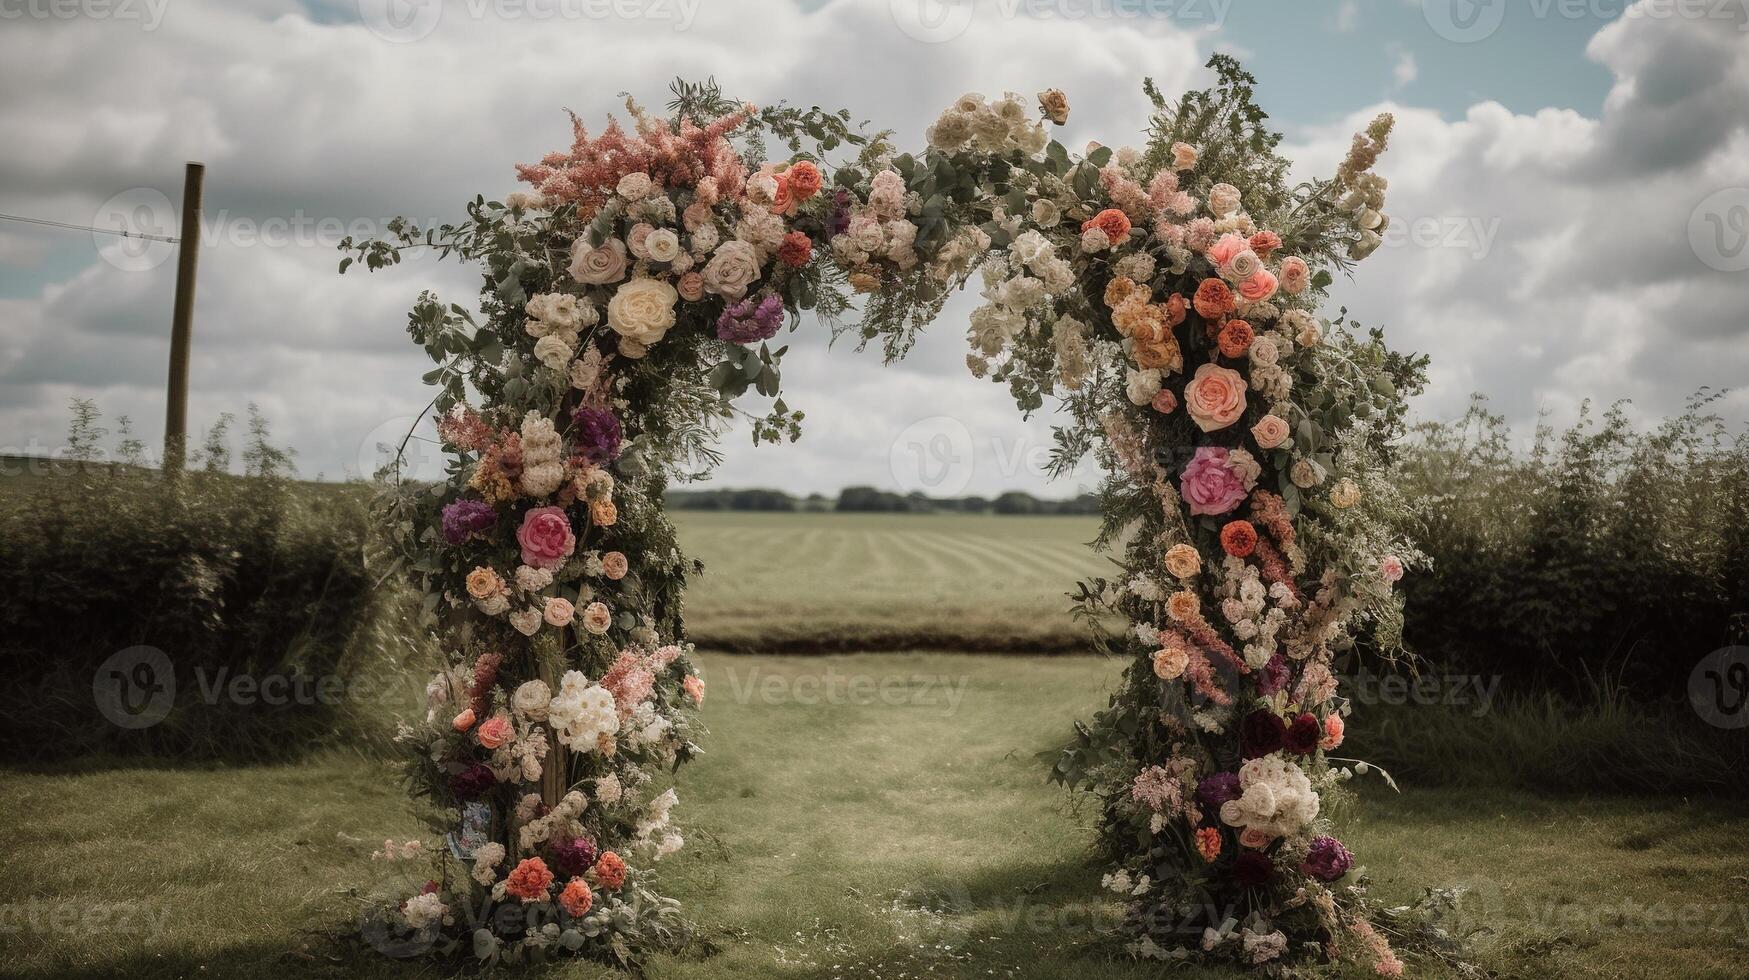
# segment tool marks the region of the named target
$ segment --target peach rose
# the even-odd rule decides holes
[[[622,579],[629,573],[629,563],[627,558],[622,552],[614,551],[603,554],[602,559],[603,574],[611,580],[617,581]]]
[[[587,883],[581,878],[572,878],[559,895],[559,902],[567,914],[574,918],[586,915],[593,905],[593,895]]]
[[[1194,147],[1184,142],[1177,142],[1172,147],[1173,158],[1172,167],[1173,171],[1185,171],[1193,169],[1197,164],[1199,157],[1199,151]]]
[[[1128,217],[1123,211],[1114,208],[1103,210],[1081,225],[1083,234],[1096,229],[1104,234],[1109,244],[1115,245],[1126,240],[1131,230],[1131,223]]]
[[[586,607],[583,613],[583,623],[588,632],[595,635],[604,635],[612,624],[612,614],[608,607],[600,602],[593,602]]]
[[[1169,549],[1165,556],[1165,565],[1168,571],[1179,579],[1189,579],[1198,574],[1201,568],[1201,556],[1195,547],[1181,542]]]
[[[470,707],[457,714],[452,721],[452,726],[456,732],[466,732],[474,726],[476,718],[474,710]]]
[[[702,704],[704,696],[704,681],[695,675],[687,675],[683,680],[683,687],[686,693],[696,705]]]
[[[1328,751],[1338,748],[1343,741],[1345,733],[1345,723],[1339,715],[1332,714],[1325,719],[1324,726],[1324,735],[1319,744],[1320,749]]]
[[[502,715],[496,715],[479,726],[476,736],[481,746],[489,750],[495,750],[509,743],[514,737],[514,729],[509,719]]]
[[[597,500],[591,502],[589,506],[590,517],[593,524],[600,527],[610,527],[617,523],[617,508],[612,500]]]
[[[1168,597],[1167,604],[1167,613],[1174,621],[1184,623],[1193,623],[1200,619],[1200,600],[1194,592],[1187,590],[1181,590]]]
[[[1212,264],[1218,269],[1224,269],[1241,253],[1250,249],[1249,242],[1243,237],[1236,234],[1225,234],[1209,248],[1206,254]]]
[[[543,619],[549,625],[556,627],[561,627],[569,624],[575,616],[575,606],[568,600],[562,597],[549,597],[545,602],[543,608]]]
[[[680,277],[677,282],[677,291],[682,300],[689,302],[696,302],[702,299],[704,292],[703,276],[697,272],[687,272]]]
[[[1246,407],[1246,381],[1237,371],[1212,364],[1203,364],[1185,389],[1184,395],[1187,413],[1203,432],[1212,432],[1229,427],[1240,418]]]
[[[823,177],[817,166],[812,161],[802,160],[791,165],[785,172],[790,191],[796,201],[806,201],[815,195],[820,189],[823,183]]]
[[[1291,434],[1288,423],[1279,417],[1272,414],[1263,416],[1252,428],[1251,432],[1259,447],[1265,450],[1273,450],[1285,443]]]
[[[1172,681],[1181,677],[1188,666],[1189,660],[1188,653],[1181,642],[1168,641],[1168,644],[1154,654],[1152,660],[1154,672],[1161,680]]]
[[[1239,832],[1239,843],[1246,848],[1256,850],[1261,850],[1268,847],[1275,839],[1275,835],[1259,829],[1248,827]]]
[[[485,567],[476,567],[466,577],[466,587],[470,596],[477,600],[485,600],[504,591],[505,583],[495,570]]]
[[[1040,109],[1044,116],[1054,124],[1060,126],[1065,124],[1069,116],[1070,109],[1068,100],[1065,93],[1059,89],[1052,88],[1039,93],[1038,97]]]
[[[1168,389],[1163,388],[1152,398],[1151,407],[1162,414],[1170,414],[1177,409],[1178,403],[1176,395]]]

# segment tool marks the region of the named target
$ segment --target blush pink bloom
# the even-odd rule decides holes
[[[689,271],[682,275],[677,282],[677,290],[681,298],[688,302],[696,302],[703,298],[704,292],[704,282],[702,276],[697,272]]]
[[[547,624],[556,627],[566,626],[572,621],[575,615],[575,609],[573,603],[563,597],[551,597],[546,600],[543,609],[543,618]]]
[[[704,696],[704,682],[695,675],[687,675],[683,681],[683,687],[686,693],[695,704],[702,704]]]
[[[475,734],[481,746],[489,750],[495,750],[509,743],[514,737],[514,729],[509,719],[501,715],[496,715],[480,725]]]
[[[1268,451],[1279,447],[1289,438],[1290,430],[1287,422],[1276,415],[1271,414],[1263,417],[1251,430],[1253,436],[1260,448]]]
[[[1279,283],[1275,275],[1264,269],[1260,269],[1240,284],[1238,292],[1242,298],[1251,303],[1263,302],[1273,296],[1277,291]]]
[[[1202,447],[1197,449],[1195,455],[1182,474],[1180,492],[1193,516],[1217,516],[1230,513],[1247,497],[1244,481],[1229,465],[1229,450],[1217,447]]]
[[[533,508],[527,512],[516,534],[523,563],[540,569],[555,570],[561,567],[574,551],[576,542],[569,518],[561,507],[554,506]]]
[[[1381,560],[1380,571],[1387,583],[1395,584],[1404,577],[1405,569],[1401,559],[1394,555],[1390,555]]]
[[[1227,234],[1220,237],[1207,251],[1207,256],[1217,269],[1227,267],[1238,254],[1251,248],[1247,239],[1237,234]]]

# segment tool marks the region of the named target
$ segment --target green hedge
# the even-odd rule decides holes
[[[1637,431],[1620,407],[1584,417],[1564,434],[1541,428],[1529,453],[1517,451],[1505,423],[1478,398],[1464,419],[1449,425],[1424,425],[1403,457],[1402,482],[1421,508],[1413,538],[1434,560],[1434,569],[1406,579],[1408,642],[1441,669],[1461,668],[1506,678],[1508,691],[1553,690],[1587,701],[1599,684],[1618,686],[1637,702],[1681,699],[1695,666],[1712,651],[1744,642],[1749,630],[1749,448],[1709,411],[1710,398],[1698,398],[1686,413],[1648,432]]]
[[[96,752],[196,758],[272,757],[294,754],[376,712],[382,700],[408,701],[393,684],[395,651],[364,563],[368,534],[368,488],[303,484],[273,476],[238,477],[218,472],[191,473],[173,481],[138,466],[81,463],[58,466],[0,491],[0,595],[0,657],[9,669],[0,732],[4,757],[16,763]],[[120,678],[99,676],[113,655],[142,645],[162,652],[174,674],[174,696],[154,703],[149,695],[164,682],[151,663]],[[167,717],[143,728],[115,724],[99,703],[105,689],[127,697],[128,717],[143,720],[153,703],[170,705]],[[365,669],[377,684],[361,688]]]

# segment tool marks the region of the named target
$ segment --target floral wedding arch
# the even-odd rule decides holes
[[[1392,128],[1387,115],[1366,128],[1333,178],[1293,186],[1243,70],[1217,56],[1217,87],[1169,101],[1148,84],[1155,108],[1144,147],[1070,153],[1047,134],[1069,111],[1060,91],[1040,95],[1041,119],[1017,98],[961,97],[929,128],[927,150],[908,155],[851,127],[848,113],[733,104],[712,87],[678,83],[667,119],[627,104],[634,126],[590,135],[575,117],[573,145],[517,172],[529,188],[500,201],[473,200],[466,223],[428,231],[397,223],[391,240],[344,244],[351,262],[378,269],[423,245],[483,267],[482,319],[425,293],[411,312],[408,331],[430,354],[448,478],[435,486],[399,485],[385,506],[402,568],[425,591],[425,613],[450,665],[430,683],[427,719],[400,732],[410,786],[429,801],[445,844],[434,879],[371,920],[427,947],[513,963],[574,953],[629,963],[683,934],[678,905],[654,893],[651,866],[682,845],[664,775],[694,756],[702,689],[685,637],[682,594],[690,573],[661,502],[665,485],[714,463],[713,438],[748,388],[776,400],[753,424],[754,441],[794,438],[802,417],[780,399],[781,332],[811,315],[899,358],[954,290],[981,274],[984,303],[970,316],[971,372],[1007,385],[1024,412],[1061,402],[1055,461],[1065,469],[1092,452],[1106,471],[1100,541],[1123,565],[1120,578],[1082,583],[1076,601],[1099,649],[1131,663],[1108,709],[1077,730],[1053,776],[1098,800],[1109,886],[1129,902],[1130,950],[1142,956],[1272,962],[1357,958],[1390,975],[1402,967],[1374,922],[1323,803],[1352,772],[1334,758],[1349,708],[1336,683],[1337,658],[1362,638],[1391,650],[1401,630],[1392,584],[1418,557],[1382,518],[1396,501],[1376,462],[1401,423],[1402,391],[1419,384],[1422,364],[1315,312],[1332,275],[1379,246],[1385,182],[1370,171]],[[832,151],[856,155],[828,171]]]

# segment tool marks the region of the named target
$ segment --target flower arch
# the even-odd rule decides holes
[[[383,520],[398,532],[394,562],[425,590],[424,614],[450,665],[430,683],[427,719],[402,731],[408,777],[450,842],[430,885],[379,913],[383,924],[447,951],[467,944],[480,959],[515,961],[571,952],[630,962],[684,929],[677,907],[654,893],[649,866],[682,845],[661,776],[694,756],[703,688],[690,662],[681,598],[690,573],[661,504],[664,487],[715,462],[714,437],[749,388],[775,401],[752,421],[754,442],[794,438],[802,418],[779,397],[783,348],[771,343],[808,313],[897,359],[955,290],[979,274],[984,302],[970,315],[971,373],[1008,385],[1023,412],[1061,403],[1054,462],[1065,470],[1091,452],[1106,470],[1100,545],[1117,555],[1123,575],[1082,583],[1075,599],[1096,647],[1131,664],[1108,709],[1080,727],[1052,775],[1100,801],[1108,886],[1127,896],[1138,955],[1268,960],[1352,955],[1388,973],[1401,967],[1375,927],[1321,802],[1350,774],[1335,757],[1350,706],[1337,690],[1338,661],[1359,641],[1394,650],[1401,623],[1391,583],[1420,558],[1383,520],[1395,501],[1376,464],[1401,426],[1403,393],[1419,384],[1423,363],[1316,311],[1333,276],[1380,245],[1385,182],[1371,171],[1392,127],[1387,115],[1367,127],[1334,177],[1293,185],[1240,66],[1217,55],[1215,88],[1169,100],[1147,84],[1154,108],[1144,147],[1070,152],[1047,133],[1069,113],[1062,92],[1041,94],[1042,120],[1016,97],[962,96],[929,128],[927,150],[909,155],[853,126],[848,113],[739,105],[710,85],[677,84],[667,118],[628,104],[631,130],[615,122],[594,136],[573,116],[573,144],[517,171],[529,190],[469,204],[467,222],[430,231],[397,223],[389,240],[344,243],[345,261],[380,269],[420,245],[482,267],[482,319],[425,293],[409,315],[408,332],[430,355],[448,479],[432,488],[400,484],[384,497]]]

